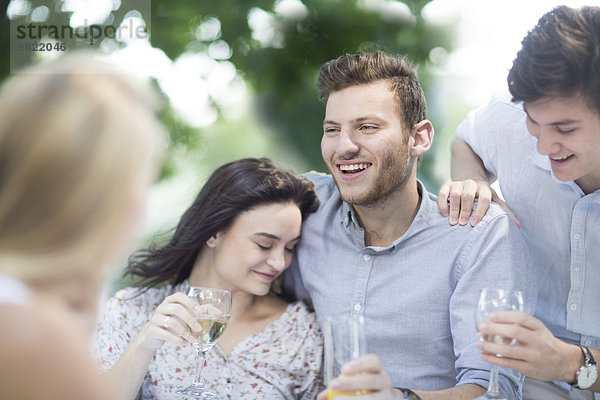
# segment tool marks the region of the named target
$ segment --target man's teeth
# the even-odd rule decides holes
[[[564,160],[570,157],[572,155],[568,155],[564,156],[556,157],[551,157],[553,160],[560,161]]]
[[[367,163],[357,163],[359,164],[344,165],[340,165],[340,169],[343,171],[351,171],[361,169],[365,169],[369,166],[368,165]]]

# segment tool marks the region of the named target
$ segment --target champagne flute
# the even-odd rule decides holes
[[[343,365],[353,360],[360,358],[366,354],[366,341],[365,336],[364,321],[362,317],[352,316],[339,316],[335,317],[329,317],[325,320],[324,327],[324,348],[325,368],[324,373],[327,386],[335,377],[339,376]],[[328,400],[332,400],[337,396],[354,396],[367,393],[366,391],[346,392],[338,392],[328,388]]]
[[[203,400],[208,400],[219,399],[216,394],[205,389],[204,385],[201,378],[202,369],[205,361],[206,354],[221,337],[229,321],[230,317],[232,301],[230,292],[225,290],[199,287],[190,287],[187,295],[195,300],[199,304],[199,309],[196,314],[197,322],[202,326],[200,330],[191,329],[191,333],[195,340],[193,344],[197,353],[197,363],[195,376],[191,385],[176,392],[180,394],[190,395]]]
[[[502,311],[523,311],[523,297],[522,292],[510,290],[484,288],[481,292],[475,315],[477,328],[488,318],[490,314]],[[498,365],[491,364],[490,377],[487,392],[474,400],[484,400],[488,399],[507,400],[500,392],[498,386]],[[514,345],[517,342],[512,338],[505,338],[497,335],[491,336],[493,337],[480,335],[481,339],[491,342],[497,343],[510,344]]]

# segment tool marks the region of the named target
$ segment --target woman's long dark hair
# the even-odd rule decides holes
[[[225,164],[214,171],[191,206],[182,216],[170,241],[162,247],[152,245],[147,249],[137,251],[130,258],[125,274],[131,275],[137,285],[148,288],[164,283],[178,284],[188,278],[199,254],[210,237],[228,229],[239,214],[258,206],[276,203],[292,203],[298,206],[303,220],[311,213],[316,211],[319,203],[312,182],[280,166],[265,158],[247,158]]]

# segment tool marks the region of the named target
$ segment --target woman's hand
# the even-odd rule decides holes
[[[198,332],[201,329],[194,315],[198,312],[198,304],[184,293],[174,293],[166,298],[157,308],[151,320],[142,329],[138,335],[145,348],[153,352],[159,348],[167,341],[174,343],[193,342],[194,339],[190,332],[191,327]]]
[[[379,358],[376,355],[370,354],[350,362],[342,366],[341,375],[331,381],[328,388],[336,392],[361,392],[365,394],[355,395],[351,399],[359,399],[363,398],[388,400],[399,394],[400,392],[392,388],[392,383]],[[323,391],[318,395],[317,400],[327,400],[327,391]]]

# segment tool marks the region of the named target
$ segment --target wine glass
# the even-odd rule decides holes
[[[199,309],[196,314],[197,322],[202,326],[200,330],[191,329],[190,331],[195,340],[193,344],[197,353],[197,365],[194,379],[191,385],[176,392],[180,394],[190,395],[203,400],[209,400],[218,399],[217,395],[205,389],[201,377],[202,370],[205,360],[206,354],[221,337],[229,321],[230,317],[232,301],[230,292],[225,290],[199,287],[190,287],[187,296],[193,298],[199,304]]]
[[[510,290],[484,288],[481,292],[477,307],[475,314],[475,320],[478,327],[488,318],[490,314],[503,311],[523,311],[523,297],[522,292]],[[507,400],[500,392],[498,386],[498,366],[492,364],[490,371],[490,377],[487,392],[475,400],[495,399],[500,400]],[[506,338],[496,335],[492,337],[488,336],[484,336],[480,334],[481,339],[490,342],[515,345],[517,341],[512,338]]]

